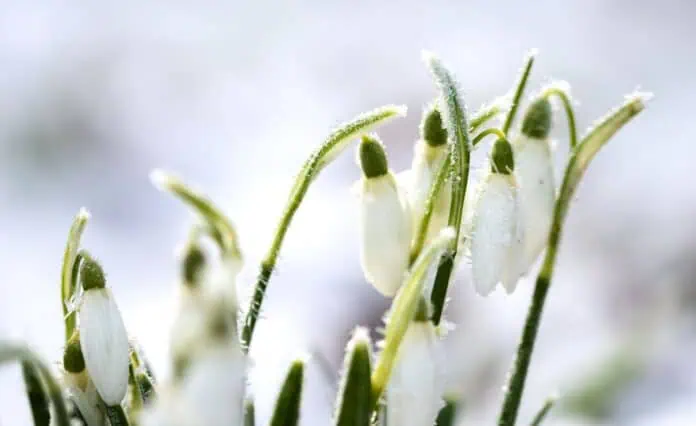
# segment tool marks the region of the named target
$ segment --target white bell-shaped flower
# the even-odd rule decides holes
[[[509,143],[503,139],[499,139],[494,145],[491,156],[491,171],[479,185],[477,198],[474,205],[472,221],[471,252],[472,271],[474,287],[478,293],[485,296],[494,290],[500,281],[508,293],[514,291],[518,277],[516,260],[520,245],[523,239],[517,225],[518,206],[517,187],[512,173],[515,167],[512,150]]]
[[[442,121],[440,113],[437,108],[431,107],[425,114],[421,124],[421,139],[414,145],[414,153],[411,168],[404,173],[404,181],[412,213],[413,229],[417,230],[423,216],[426,202],[430,194],[431,188],[440,169],[444,164],[447,158],[448,149],[447,142],[447,131],[442,126]],[[426,235],[425,245],[447,225],[451,195],[451,188],[446,184],[442,189],[435,203]]]
[[[107,405],[119,405],[126,394],[128,382],[129,344],[126,329],[121,315],[110,290],[106,288],[104,274],[98,263],[86,256],[80,272],[84,292],[81,297],[78,313],[80,343],[82,350],[88,375],[94,384],[100,396]]]
[[[387,426],[414,426],[433,425],[442,404],[443,378],[442,373],[439,369],[440,363],[439,343],[435,328],[428,318],[427,310],[421,308],[413,321],[408,327],[398,351],[386,390],[387,414]]]
[[[363,271],[367,280],[381,293],[386,296],[394,296],[402,283],[408,264],[412,231],[410,211],[404,191],[397,183],[393,174],[389,171],[386,155],[382,144],[376,137],[364,136],[359,147],[359,162],[364,175],[357,187],[360,206],[360,254]]]
[[[84,420],[87,426],[102,426],[106,424],[106,417],[101,407],[101,400],[96,388],[87,373],[85,366],[85,362],[80,345],[79,338],[76,336],[67,343],[64,351],[63,362],[62,383],[66,391],[67,398],[74,403],[76,408]]]
[[[521,135],[513,141],[513,148],[515,155],[515,169],[514,174],[518,185],[519,211],[519,224],[524,234],[523,246],[518,259],[518,267],[520,275],[526,273],[533,264],[546,245],[552,220],[555,200],[555,186],[551,147],[548,138],[551,125],[552,112],[550,103],[546,98],[540,98],[531,104],[526,113],[522,124]]]

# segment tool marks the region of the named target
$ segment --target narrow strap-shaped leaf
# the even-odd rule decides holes
[[[255,405],[253,399],[247,398],[244,405],[244,426],[255,426]]]
[[[371,346],[367,330],[359,328],[355,333],[348,345],[343,375],[337,401],[337,411],[334,422],[335,426],[369,426],[372,412],[371,401]]]
[[[33,419],[35,426],[48,426],[50,423],[50,409],[45,390],[38,372],[30,362],[25,361],[21,362],[22,373]]]
[[[110,426],[129,426],[130,423],[126,415],[125,411],[121,405],[117,405],[113,406],[105,406],[106,415],[108,419]]]
[[[438,414],[436,421],[435,426],[453,426],[456,418],[458,408],[458,404],[456,400],[449,398],[445,398],[445,405],[443,406]]]
[[[532,49],[527,55],[523,66],[516,84],[511,105],[505,120],[503,127],[503,132],[507,134],[514,120],[517,111],[521,102],[534,61],[537,51]]]
[[[77,272],[75,266],[80,264],[77,260],[81,238],[90,216],[86,209],[81,209],[74,219],[69,231],[62,264],[61,277],[61,305],[65,326],[65,343],[69,340],[72,335],[75,328],[76,320],[75,314],[69,310],[68,305],[72,298],[77,288]]]
[[[540,426],[543,422],[552,408],[555,404],[557,400],[557,396],[552,396],[547,399],[542,407],[539,411],[535,416],[529,426]]]
[[[296,426],[299,424],[301,400],[303,388],[305,361],[300,360],[296,360],[291,365],[276,401],[274,411],[270,422],[270,426]]]

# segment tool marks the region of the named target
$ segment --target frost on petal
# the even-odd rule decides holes
[[[523,229],[524,241],[519,260],[520,273],[525,273],[530,268],[545,246],[552,219],[555,200],[555,188],[553,167],[550,149],[547,141],[521,137],[514,144],[516,168],[515,166],[515,175],[519,188],[520,225]]]
[[[364,181],[360,200],[361,262],[366,278],[378,291],[387,296],[394,296],[401,284],[407,267],[411,238],[411,222],[408,204],[404,196],[398,188],[392,175],[387,175],[382,178],[369,179]]]
[[[122,401],[126,393],[128,377],[129,345],[126,330],[119,310],[108,289],[92,289],[84,293],[78,316],[79,321],[80,341],[87,371],[99,394],[107,405],[116,405]]]
[[[508,267],[510,260],[510,252],[516,233],[516,206],[514,188],[507,176],[491,173],[483,184],[474,209],[471,251],[472,270],[474,286],[478,293],[485,296],[494,290],[497,283],[503,280],[504,275],[503,271]]]
[[[441,381],[442,376],[437,366],[441,365],[438,361],[437,347],[438,343],[433,325],[428,322],[414,322],[409,326],[402,343],[386,390],[387,406],[387,426],[413,426],[432,425],[442,404],[441,399],[442,390]]]

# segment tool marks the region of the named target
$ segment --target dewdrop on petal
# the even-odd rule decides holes
[[[421,303],[414,319],[409,325],[399,349],[386,390],[387,418],[387,426],[420,426],[433,424],[442,405],[442,373],[438,368],[440,364],[439,343],[435,327],[429,319],[426,300],[421,299]]]
[[[67,396],[75,405],[80,414],[85,421],[87,426],[101,426],[106,424],[106,417],[100,406],[100,398],[94,385],[87,373],[83,354],[81,349],[79,337],[76,333],[68,342],[64,350],[63,363],[62,382],[65,387]]]
[[[447,131],[443,126],[441,115],[439,111],[435,106],[431,106],[425,113],[420,127],[421,139],[414,145],[414,155],[411,167],[408,171],[408,179],[405,183],[412,213],[413,229],[416,230],[423,216],[425,204],[430,193],[431,187],[440,169],[444,164],[447,158],[448,150],[447,140],[448,136]],[[447,224],[451,194],[451,189],[449,185],[444,185],[436,201],[430,221],[426,237],[426,244]]]
[[[535,100],[528,108],[522,123],[521,134],[513,142],[513,148],[515,155],[515,169],[514,174],[519,187],[518,191],[519,199],[519,224],[524,235],[523,246],[518,259],[519,274],[524,274],[533,264],[546,245],[549,229],[552,221],[555,199],[555,186],[551,147],[548,138],[552,122],[552,110],[550,102],[546,98],[542,97]]]
[[[381,293],[386,296],[394,296],[401,285],[407,267],[412,231],[412,225],[408,203],[403,189],[398,185],[394,176],[388,167],[386,154],[380,141],[375,136],[363,136],[358,152],[359,164],[364,174],[357,188],[360,206],[360,230],[361,234],[360,251],[361,263],[366,279]]]
[[[492,292],[498,283],[502,282],[507,292],[511,293],[515,288],[517,280],[517,265],[515,261],[521,237],[518,233],[517,222],[518,209],[517,188],[512,172],[516,168],[510,143],[503,139],[498,139],[492,148],[490,173],[485,177],[479,188],[479,193],[474,208],[472,222],[471,255],[473,283],[477,292],[485,296]]]
[[[94,260],[85,255],[80,271],[80,278],[84,292],[81,299],[78,312],[79,330],[79,338],[88,374],[106,405],[117,405],[121,403],[126,393],[128,382],[129,346],[128,337],[122,317],[110,291],[105,287],[106,283],[102,267]]]

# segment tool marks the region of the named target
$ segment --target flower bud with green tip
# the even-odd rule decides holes
[[[269,426],[297,426],[300,421],[300,410],[303,387],[304,375],[305,361],[301,360],[297,360],[292,363],[276,400],[274,411]]]
[[[371,345],[367,328],[357,328],[354,333],[352,338],[348,344],[347,348],[343,375],[337,400],[336,412],[334,422],[335,426],[369,426],[372,412],[371,401]]]
[[[422,296],[419,301],[415,317],[408,327],[400,347],[386,391],[386,410],[387,426],[420,426],[433,424],[442,405],[443,377],[439,368],[440,352],[438,337],[435,328],[430,320],[428,303]]]
[[[426,109],[420,128],[421,136],[414,146],[413,160],[410,169],[400,173],[398,177],[406,189],[412,213],[413,230],[417,230],[425,212],[425,208],[432,186],[441,167],[449,167],[446,163],[448,156],[448,134],[442,120],[441,113],[434,103]],[[451,188],[447,185],[443,185],[435,201],[426,233],[425,245],[447,225],[451,195]]]
[[[104,402],[109,406],[120,404],[126,394],[128,381],[129,345],[126,329],[118,307],[115,302],[110,289],[106,288],[106,280],[103,270],[96,260],[85,254],[80,272],[80,280],[83,290],[78,313],[80,343],[88,374]]]
[[[512,140],[516,163],[515,172],[515,178],[518,184],[519,214],[519,225],[524,236],[523,245],[518,258],[518,266],[519,274],[524,274],[529,270],[546,245],[547,238],[553,215],[554,204],[556,197],[555,182],[551,146],[548,138],[552,123],[552,109],[549,100],[545,97],[539,97],[529,106],[523,119],[520,134]]]
[[[519,208],[517,186],[513,173],[516,168],[512,150],[507,140],[500,138],[495,142],[491,155],[491,169],[480,185],[473,209],[471,247],[472,276],[475,289],[481,295],[489,295],[500,281],[508,293],[513,292],[519,277],[516,260],[519,252],[522,236],[517,225]]]
[[[64,348],[63,357],[63,375],[62,380],[65,387],[68,399],[72,401],[80,415],[85,421],[87,426],[101,426],[106,424],[106,418],[101,406],[102,401],[93,382],[87,372],[86,365],[80,342],[80,338],[79,333],[75,332]]]
[[[389,169],[386,154],[381,142],[374,136],[363,136],[358,151],[358,160],[364,176],[357,186],[360,208],[360,230],[361,234],[360,251],[361,264],[366,278],[379,292],[386,296],[393,296],[400,287],[407,267],[412,233],[410,210],[403,189],[398,185],[394,176]]]

